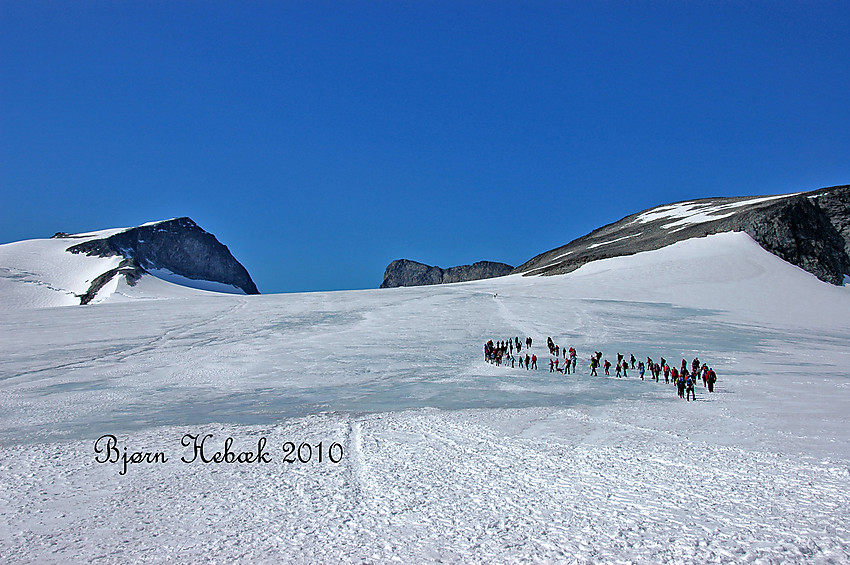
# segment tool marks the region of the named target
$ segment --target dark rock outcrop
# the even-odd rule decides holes
[[[111,269],[103,273],[94,279],[86,293],[77,296],[80,300],[81,305],[85,305],[92,301],[100,290],[105,285],[116,276],[124,276],[128,285],[134,286],[146,271],[140,267],[134,258],[124,258],[117,268]]]
[[[477,262],[471,265],[465,265],[444,269],[405,259],[392,261],[386,269],[383,281],[379,288],[389,288],[405,286],[416,286],[460,282],[490,278],[507,275],[513,271],[513,267],[504,263],[485,261]]]
[[[539,255],[515,269],[514,273],[547,275],[566,273],[592,261],[657,249],[685,239],[730,231],[746,232],[765,249],[785,260],[806,270],[824,281],[838,285],[843,283],[845,275],[850,275],[850,186],[844,185],[801,194],[767,197],[712,198],[683,202],[653,208],[600,228],[563,246]]]
[[[69,252],[103,257],[121,256],[125,259],[120,266],[97,277],[88,292],[81,296],[81,302],[85,303],[93,299],[99,289],[117,274],[123,274],[132,285],[146,270],[166,270],[191,280],[216,282],[236,287],[248,294],[260,294],[247,271],[233,256],[225,245],[221,244],[213,235],[205,231],[189,218],[184,217],[131,228],[101,239],[91,239],[68,248]],[[53,237],[69,237],[60,233]]]

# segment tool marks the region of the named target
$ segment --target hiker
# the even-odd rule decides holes
[[[693,396],[693,400],[696,400],[694,388],[694,379],[692,375],[689,375],[686,380],[685,384],[686,392],[686,400],[690,402],[690,397]]]
[[[610,376],[609,370],[611,366],[611,363],[606,359],[603,364],[604,372],[606,376]]]
[[[531,368],[533,369],[537,369],[537,358],[535,354],[534,353],[531,357]]]

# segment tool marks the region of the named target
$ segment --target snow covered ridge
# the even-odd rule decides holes
[[[0,294],[3,298],[0,308],[8,310],[33,307],[61,306],[101,302],[111,298],[153,297],[152,288],[164,296],[178,296],[186,293],[169,287],[175,284],[195,289],[240,294],[259,294],[248,272],[213,235],[203,230],[189,218],[176,218],[129,228],[118,228],[78,234],[59,232],[49,239],[23,241],[0,245]],[[139,290],[135,288],[142,279],[155,277],[169,283],[144,284]]]
[[[649,209],[598,229],[565,245],[539,255],[515,269],[514,273],[529,275],[547,275],[567,273],[593,261],[658,249],[691,238],[726,232],[745,232],[768,251],[834,285],[842,285],[850,272],[850,184],[809,192],[757,197],[713,198],[681,202]]]

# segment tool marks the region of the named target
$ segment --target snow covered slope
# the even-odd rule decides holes
[[[0,556],[12,563],[124,562],[361,563],[844,563],[850,561],[850,314],[850,288],[832,286],[764,251],[744,233],[729,233],[685,241],[654,251],[596,262],[559,277],[506,277],[451,285],[364,291],[255,296],[204,294],[177,300],[127,300],[78,308],[22,309],[0,319]],[[673,364],[697,356],[718,370],[718,389],[711,395],[699,386],[695,403],[678,399],[672,386],[638,378],[590,377],[586,361],[592,351],[667,359]],[[532,350],[547,367],[546,337],[579,350],[578,375],[493,366],[482,359],[484,341],[533,336]],[[207,445],[220,452],[230,437],[235,451],[256,452],[263,440],[269,463],[193,463],[185,435],[210,436]],[[118,451],[162,453],[167,460],[130,464],[98,463],[95,441],[114,433]],[[144,278],[132,291],[157,297],[159,280]]]
[[[832,284],[841,285],[850,272],[850,186],[837,186],[810,192],[761,197],[709,198],[660,206],[625,218],[596,230],[563,246],[538,255],[515,269],[514,273],[533,274],[563,274],[593,261],[662,248],[676,242],[711,234],[735,231],[747,233],[766,250]]]
[[[0,245],[0,310],[11,310],[32,307],[66,306],[80,303],[80,296],[87,292],[93,280],[107,271],[117,268],[123,258],[119,256],[105,257],[90,257],[65,251],[72,244],[68,239],[52,238],[23,241]],[[76,243],[109,236],[120,231],[116,229],[75,235],[72,241]],[[94,302],[103,301],[108,291],[95,298]]]
[[[60,233],[49,239],[30,240],[0,245],[0,311],[37,307],[64,306],[109,300],[121,287],[125,298],[135,294],[126,290],[148,275],[183,286],[204,290],[241,294],[258,292],[247,272],[218,241],[186,217],[160,222],[153,222],[134,228],[111,229],[81,234]],[[187,294],[161,285],[154,285],[166,296]]]

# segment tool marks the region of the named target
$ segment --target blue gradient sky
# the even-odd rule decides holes
[[[486,259],[517,264],[624,216],[661,203],[701,197],[783,193],[850,182],[850,2],[500,2],[53,2],[3,0],[0,9],[0,243],[188,215],[221,240],[248,269],[262,292],[374,288],[380,284],[385,266],[393,259],[408,258],[445,267]]]

